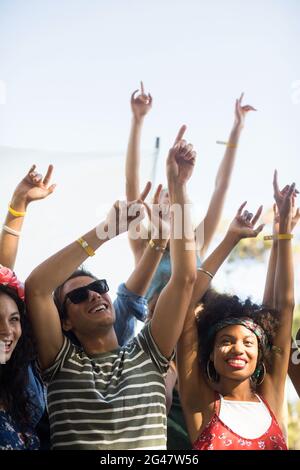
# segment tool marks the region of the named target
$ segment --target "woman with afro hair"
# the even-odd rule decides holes
[[[282,407],[290,353],[292,319],[294,306],[292,249],[291,240],[293,200],[296,193],[294,184],[279,192],[276,175],[274,183],[275,201],[278,209],[279,233],[272,237],[278,241],[278,252],[275,265],[270,261],[267,279],[265,298],[269,297],[272,281],[276,311],[272,307],[255,305],[249,299],[242,301],[236,296],[224,295],[213,293],[208,294],[195,310],[195,306],[205,293],[213,276],[240,239],[248,237],[256,237],[263,227],[254,228],[262,209],[257,212],[255,216],[247,211],[242,212],[244,204],[240,208],[224,239],[198,271],[198,277],[183,332],[178,345],[177,353],[181,401],[190,438],[194,449],[203,450],[285,450],[287,447],[282,430]]]

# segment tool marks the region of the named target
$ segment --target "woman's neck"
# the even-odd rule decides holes
[[[252,387],[251,388],[250,380],[246,380],[242,382],[239,382],[228,379],[220,378],[220,382],[218,384],[217,390],[225,399],[235,401],[258,401],[256,394]]]

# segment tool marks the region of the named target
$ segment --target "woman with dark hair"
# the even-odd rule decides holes
[[[34,429],[41,416],[41,412],[37,409],[38,405],[34,400],[34,395],[30,394],[29,381],[32,370],[28,373],[31,362],[35,357],[33,344],[25,308],[23,287],[11,270],[0,266],[0,391],[0,449],[39,449],[39,440]]]
[[[291,329],[294,304],[293,283],[293,268],[291,242],[292,199],[295,189],[294,183],[282,197],[280,191],[275,189],[275,198],[279,214],[278,257],[275,272],[275,304],[277,315],[272,310],[253,304],[248,298],[244,303],[235,296],[213,294],[198,310],[196,318],[194,310],[197,299],[202,298],[213,276],[231,251],[241,238],[257,236],[262,227],[252,230],[262,209],[254,216],[246,211],[242,214],[242,205],[223,241],[204,263],[198,274],[192,301],[178,348],[178,362],[181,400],[191,441],[195,450],[276,450],[287,449],[282,429],[282,405],[284,398],[284,389],[289,362]]]
[[[34,170],[37,168],[33,165],[27,174],[17,186],[10,201],[8,212],[0,236],[0,365],[0,449],[22,450],[40,448],[39,433],[42,447],[47,448],[49,439],[48,422],[45,407],[44,387],[34,364],[36,356],[25,307],[23,287],[13,272],[23,223],[26,212],[30,203],[45,198],[54,191],[56,185],[49,185],[53,169],[51,164],[44,178]]]

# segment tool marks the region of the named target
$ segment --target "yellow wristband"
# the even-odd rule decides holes
[[[234,144],[229,142],[223,141],[216,141],[217,144],[225,145],[230,148],[236,148],[237,146],[237,144]]]
[[[156,244],[151,238],[149,242],[150,247],[156,250],[157,251],[159,251],[164,252],[166,249],[167,248]]]
[[[278,234],[276,238],[279,240],[289,240],[293,239],[293,234]]]
[[[264,236],[264,240],[289,240],[293,239],[293,234],[278,234],[276,235],[272,235]]]
[[[76,240],[86,252],[90,257],[95,255],[95,253],[94,251],[83,238],[80,238]]]
[[[9,205],[8,209],[9,213],[15,217],[24,217],[26,214],[26,212],[20,212],[15,210]]]

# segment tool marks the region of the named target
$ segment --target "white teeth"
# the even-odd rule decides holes
[[[90,312],[94,313],[100,311],[102,311],[106,309],[106,306],[105,305],[101,305],[95,309]]]

